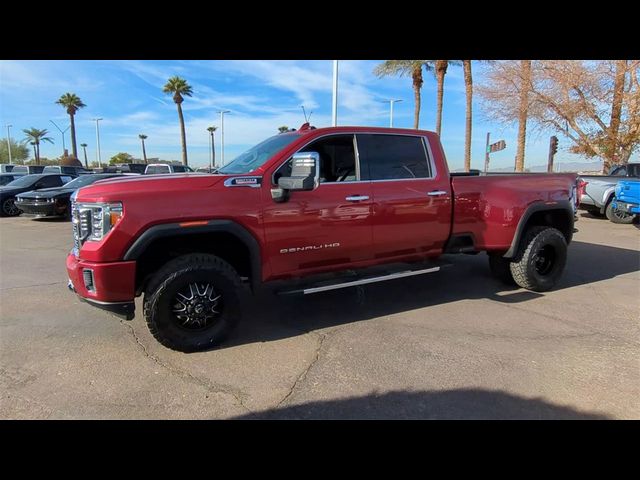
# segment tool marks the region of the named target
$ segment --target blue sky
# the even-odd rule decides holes
[[[179,127],[175,103],[161,90],[168,77],[180,74],[193,86],[194,95],[183,103],[190,166],[208,165],[208,125],[219,126],[218,109],[232,110],[225,118],[225,157],[226,163],[250,146],[276,133],[280,125],[298,128],[304,121],[301,104],[311,113],[311,123],[317,127],[330,126],[331,120],[332,61],[228,61],[4,61],[0,62],[0,125],[12,124],[12,137],[21,140],[23,127],[47,128],[55,141],[54,145],[42,144],[41,155],[51,158],[62,154],[62,137],[49,120],[54,121],[64,129],[68,124],[68,115],[54,101],[65,92],[75,92],[88,106],[77,113],[76,122],[78,143],[87,143],[89,159],[96,160],[96,142],[94,117],[102,117],[100,124],[101,155],[103,161],[122,151],[142,157],[138,133],[149,135],[146,144],[148,157],[179,160],[181,155]],[[338,125],[389,126],[389,104],[383,99],[396,98],[404,99],[394,107],[394,127],[413,127],[413,96],[410,78],[377,78],[371,72],[380,61],[340,61]],[[442,142],[452,169],[462,168],[463,163],[465,99],[462,67],[450,67],[445,82]],[[472,168],[483,168],[486,132],[491,131],[492,141],[506,139],[507,149],[492,155],[492,167],[508,167],[514,165],[516,126],[499,125],[484,118],[478,102],[474,100],[474,115],[472,149]],[[425,74],[420,127],[429,130],[435,129],[436,82],[431,74]],[[549,131],[528,135],[526,166],[546,164]],[[581,158],[567,152],[568,140],[561,138],[556,162],[576,161]],[[482,82],[483,64],[474,64],[474,82]],[[216,158],[220,159],[220,131],[216,135]],[[70,139],[67,131],[66,144],[70,150]]]

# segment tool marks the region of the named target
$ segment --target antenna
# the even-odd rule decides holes
[[[311,111],[309,114],[309,116],[307,116],[306,111],[304,105],[301,105],[305,119],[305,123],[309,123],[309,120],[313,112]]]

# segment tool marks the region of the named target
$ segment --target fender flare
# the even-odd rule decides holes
[[[252,288],[256,288],[261,282],[262,275],[261,262],[261,251],[259,242],[256,239],[246,228],[231,220],[210,220],[206,224],[186,227],[182,226],[178,223],[173,223],[156,225],[149,228],[139,235],[133,243],[127,250],[123,259],[126,261],[137,260],[152,242],[160,238],[197,234],[210,233],[218,233],[222,232],[231,234],[240,240],[249,250],[251,271],[251,280]]]
[[[507,251],[503,256],[505,258],[513,258],[518,251],[519,245],[529,220],[533,214],[544,211],[556,211],[560,210],[565,212],[569,220],[571,234],[573,233],[574,223],[574,210],[570,201],[568,200],[564,200],[562,201],[558,201],[551,205],[544,202],[536,202],[528,206],[527,208],[521,217],[513,237],[510,248]]]
[[[607,206],[610,201],[612,201],[615,196],[615,191],[616,185],[609,187],[603,192],[602,199],[602,205],[600,208],[600,214],[604,214]]]

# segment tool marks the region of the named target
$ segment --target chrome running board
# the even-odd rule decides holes
[[[281,292],[281,294],[301,294],[305,295],[317,293],[344,288],[380,282],[401,278],[436,272],[440,270],[441,266],[437,266],[424,269],[399,272],[380,276],[365,278],[353,281],[336,283],[325,285],[298,289],[285,292]]]

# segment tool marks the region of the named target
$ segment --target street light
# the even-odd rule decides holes
[[[394,107],[394,103],[402,102],[404,100],[400,99],[388,99],[390,100],[385,100],[383,101],[384,103],[389,102],[390,106],[390,123],[389,127],[393,129],[393,117]]]
[[[64,135],[66,131],[70,128],[70,124],[64,131],[52,120],[49,121],[60,131],[60,132],[62,136],[63,154],[64,155],[66,149],[65,146],[65,137]]]
[[[98,164],[99,168],[101,168],[101,150],[100,146],[99,127],[99,121],[103,120],[103,118],[93,118],[92,120],[96,122],[96,130],[97,148],[96,152]]]
[[[232,112],[229,110],[219,110],[221,111],[216,112],[220,114],[221,132],[221,165],[223,166],[225,165],[224,152],[224,114]]]
[[[10,139],[10,128],[13,126],[10,124],[6,124],[7,132],[7,143],[9,159],[9,164],[13,163],[12,162],[12,157]]]

